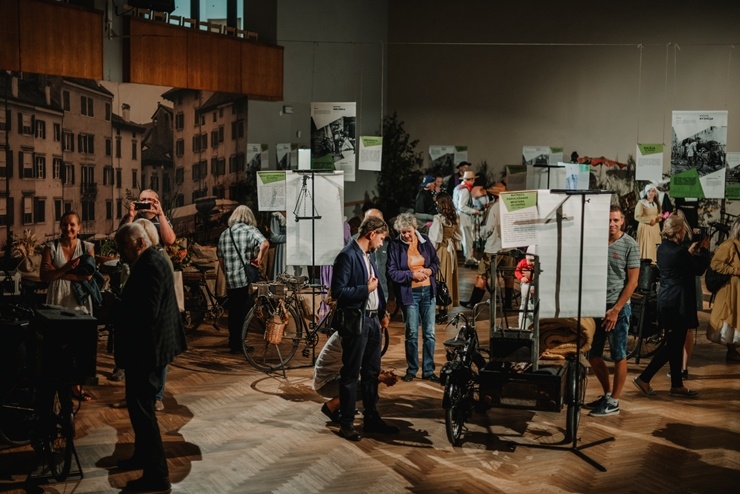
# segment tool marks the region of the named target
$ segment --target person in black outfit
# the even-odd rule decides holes
[[[657,264],[660,270],[661,286],[658,296],[659,323],[667,331],[666,344],[659,349],[644,371],[633,381],[636,387],[645,395],[652,397],[655,393],[649,384],[653,376],[668,362],[670,366],[671,376],[670,396],[696,397],[699,392],[685,388],[681,371],[685,338],[688,329],[698,327],[696,303],[695,276],[701,275],[709,265],[708,238],[692,243],[688,248],[683,243],[685,237],[688,233],[688,225],[681,216],[672,213],[665,222],[662,234],[663,240],[657,251]]]
[[[340,435],[351,441],[360,441],[361,437],[354,427],[354,419],[357,394],[358,377],[361,376],[361,392],[364,410],[364,433],[394,434],[399,432],[397,427],[387,424],[381,419],[376,408],[378,397],[378,380],[381,358],[381,325],[387,327],[389,317],[385,311],[385,297],[378,279],[378,268],[370,253],[382,245],[389,229],[382,219],[368,216],[360,226],[358,238],[349,242],[335,258],[330,293],[337,303],[335,318],[345,319],[338,329],[342,342],[342,366],[339,379],[340,417]],[[362,313],[360,327],[347,323],[350,313],[356,313],[358,308]]]
[[[162,370],[178,355],[186,350],[185,334],[177,305],[172,270],[160,252],[152,248],[148,235],[139,223],[122,225],[115,237],[117,248],[122,260],[131,266],[131,273],[124,287],[116,317],[116,330],[115,359],[116,365],[126,370],[125,390],[127,406],[134,433],[134,452],[133,457],[117,462],[120,469],[143,469],[143,477],[128,482],[126,489],[132,491],[163,491],[170,488],[168,469],[155,411],[155,396],[162,383]]]

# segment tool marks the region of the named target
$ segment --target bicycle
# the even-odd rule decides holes
[[[35,372],[36,344],[39,339],[35,331],[31,329],[30,321],[36,316],[30,308],[16,305],[4,307],[3,313],[6,318],[8,313],[27,319],[28,323],[24,329],[26,333],[24,340],[28,363],[7,379],[0,402],[0,439],[7,444],[17,446],[31,444],[36,454],[36,467],[43,462],[53,478],[62,482],[70,475],[73,455],[79,468],[75,474],[83,476],[80,463],[74,444],[74,414],[72,400],[69,393],[71,382],[67,368],[52,365],[43,372]],[[66,348],[48,344],[54,348],[43,348],[42,361],[47,365],[50,359],[58,363],[71,362]],[[33,474],[29,474],[27,481],[32,478]]]
[[[324,290],[323,285],[312,285],[307,283],[307,277],[296,278],[282,273],[275,283],[255,283],[254,305],[247,314],[242,329],[242,342],[243,352],[248,362],[257,369],[265,372],[284,371],[303,342],[304,347],[301,353],[304,358],[309,357],[319,343],[319,333],[329,335],[334,332],[331,326],[331,312],[327,314],[317,321],[301,291],[307,288]],[[381,355],[385,353],[389,344],[389,336],[387,328],[383,328],[382,338]],[[276,324],[281,324],[282,337],[271,339],[270,330]]]
[[[207,278],[206,274],[214,269],[212,266],[200,265],[194,263],[190,265],[195,268],[197,272],[188,271],[183,273],[183,285],[185,310],[182,314],[183,323],[186,331],[191,332],[195,331],[205,320],[210,321],[215,329],[219,330],[218,323],[219,319],[223,315],[226,302],[226,298],[219,300],[211,290],[207,282]]]

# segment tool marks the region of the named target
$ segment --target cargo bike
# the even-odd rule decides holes
[[[474,412],[485,412],[491,408],[503,408],[555,412],[566,411],[563,440],[552,445],[528,444],[509,441],[508,446],[513,451],[517,446],[544,447],[573,444],[574,452],[599,469],[603,468],[576,450],[597,444],[593,443],[576,447],[580,410],[584,402],[587,374],[581,355],[575,351],[567,351],[557,360],[541,360],[541,342],[537,274],[533,279],[528,290],[523,291],[524,302],[516,310],[504,306],[502,292],[504,280],[513,276],[514,267],[505,266],[501,261],[507,255],[522,257],[522,252],[514,250],[496,255],[497,261],[491,268],[491,299],[475,306],[471,317],[464,313],[457,314],[447,326],[458,328],[456,336],[444,342],[447,359],[439,375],[444,388],[442,405],[444,410],[447,438],[453,446],[459,445],[466,430],[465,424]],[[481,344],[475,320],[486,307],[490,310],[490,333],[487,347]],[[571,327],[575,338],[582,338],[583,328]],[[539,259],[534,255],[535,273],[540,273]],[[581,345],[572,344],[569,348],[580,350]],[[571,326],[582,320],[568,319]],[[551,325],[561,320],[546,320]]]

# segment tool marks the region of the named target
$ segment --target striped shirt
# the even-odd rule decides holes
[[[634,239],[625,233],[608,247],[607,299],[608,304],[616,303],[627,281],[628,277],[627,273],[630,268],[640,268],[639,247]]]

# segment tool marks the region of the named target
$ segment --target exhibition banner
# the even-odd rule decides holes
[[[662,179],[663,169],[663,154],[664,148],[663,144],[642,144],[638,143],[636,150],[636,180],[643,180],[659,183]]]
[[[444,174],[449,173],[454,173],[456,164],[468,160],[468,146],[433,145],[429,147],[429,169],[442,171],[440,172]]]
[[[277,170],[286,170],[295,169],[297,166],[297,156],[298,144],[290,143],[277,143],[276,146]]]
[[[247,143],[247,170],[264,170],[269,168],[269,163],[268,152],[269,148],[267,144]]]
[[[311,169],[340,170],[344,171],[344,181],[355,181],[355,172],[356,106],[355,102],[340,102],[336,103],[314,102],[311,105]]]
[[[285,196],[286,180],[286,171],[257,171],[256,175],[257,179],[257,189],[258,207],[259,211],[284,211],[286,208]]]
[[[287,236],[286,247],[287,265],[306,265],[310,266],[331,265],[344,245],[344,223],[343,216],[344,194],[344,182],[343,171],[327,172],[286,172],[286,190],[285,188],[287,225],[286,232]]]
[[[726,177],[726,189],[725,198],[732,200],[736,200],[740,199],[740,152],[726,152],[726,159],[727,166]]]
[[[522,164],[530,167],[527,178],[527,187],[533,189],[542,189],[565,188],[565,172],[563,168],[557,174],[553,168],[562,166],[560,164],[563,160],[563,147],[537,146],[523,146],[522,151]]]
[[[360,146],[359,151],[358,170],[381,171],[382,151],[382,136],[362,136],[359,138]]]
[[[590,173],[590,165],[577,163],[561,163],[558,163],[558,165],[565,168],[565,190],[585,190],[589,189]]]
[[[674,111],[672,115],[671,180],[670,189],[672,197],[724,198],[725,194],[727,124],[727,111]]]

